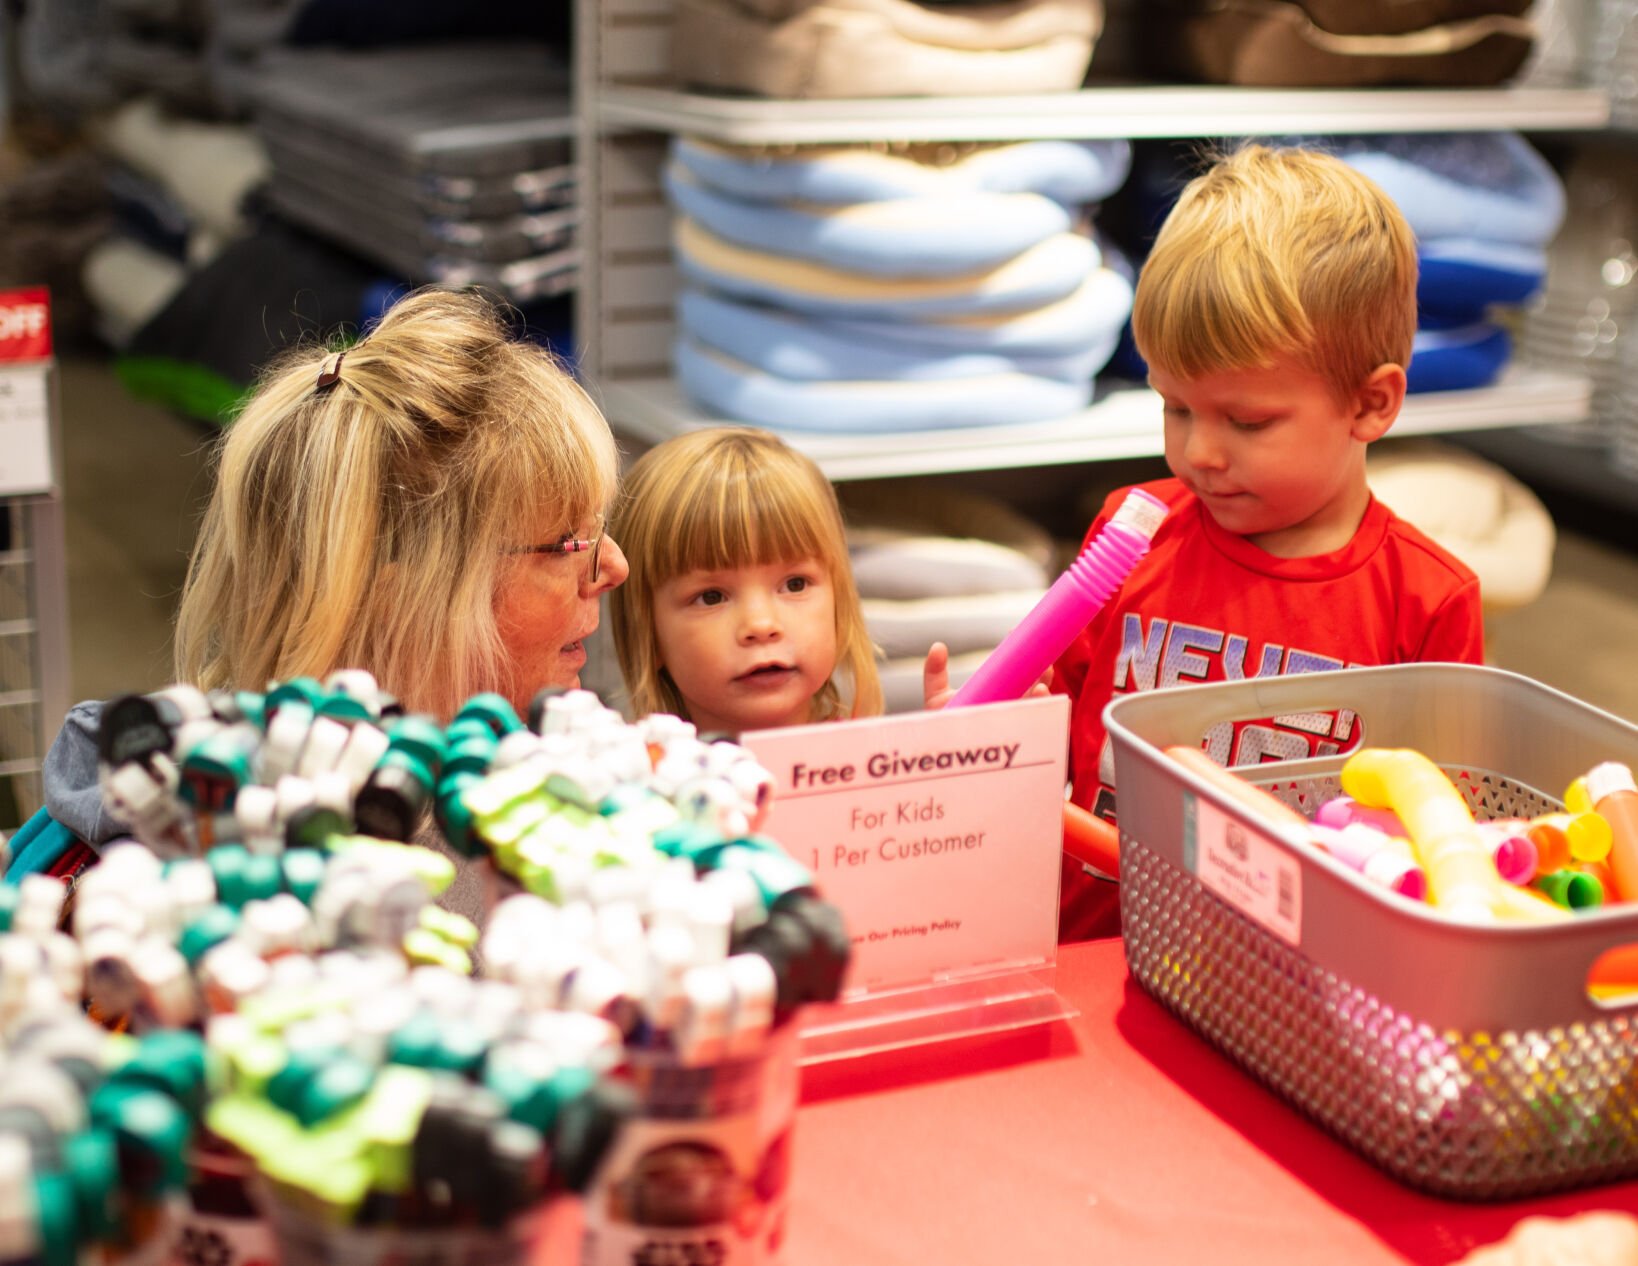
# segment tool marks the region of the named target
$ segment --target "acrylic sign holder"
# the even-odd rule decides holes
[[[1055,991],[1057,905],[1068,700],[1057,697],[746,734],[741,741],[774,776],[778,788],[767,832],[814,872],[820,891],[841,909],[854,939],[854,962],[841,1000],[803,1013],[800,1061],[810,1064],[1052,1022],[1077,1014]]]

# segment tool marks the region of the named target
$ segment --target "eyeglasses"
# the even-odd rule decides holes
[[[557,542],[509,547],[502,552],[508,555],[539,554],[564,555],[590,551],[590,582],[596,584],[600,576],[600,561],[601,545],[604,538],[604,517],[599,515],[593,535],[585,539],[566,536]]]

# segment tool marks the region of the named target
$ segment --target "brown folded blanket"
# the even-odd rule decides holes
[[[1102,0],[1013,0],[1007,3],[932,5],[906,0],[677,0],[673,33],[673,68],[680,82],[691,86],[789,98],[1012,94],[1074,90],[1082,84],[1102,22]]]
[[[1447,86],[1492,86],[1517,73],[1532,48],[1534,29],[1527,19],[1503,14],[1472,18],[1398,35],[1341,35],[1319,28],[1300,5],[1283,0],[1211,0],[1196,4],[1155,3],[1146,16],[1143,44],[1149,71],[1213,83],[1271,87],[1350,87],[1400,85]],[[1293,128],[1300,129],[1302,120],[1293,118]]]
[[[1408,34],[1436,26],[1491,16],[1524,16],[1534,0],[1294,0],[1316,26],[1330,33],[1373,35]]]

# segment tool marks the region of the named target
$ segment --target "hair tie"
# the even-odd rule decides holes
[[[315,391],[321,393],[335,386],[340,380],[341,368],[346,352],[341,351],[326,359],[322,365],[315,384]]]

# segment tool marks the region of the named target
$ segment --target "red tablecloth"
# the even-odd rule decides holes
[[[1219,1264],[1446,1263],[1504,1235],[1527,1214],[1565,1215],[1594,1207],[1638,1212],[1638,1183],[1604,1186],[1545,1199],[1472,1206],[1419,1195],[1386,1176],[1275,1097],[1186,1029],[1130,980],[1119,940],[1062,947],[1057,990],[1082,1012],[1071,1022],[808,1068],[797,1127],[787,1266],[1050,1266],[1055,1263],[1204,1263]]]

